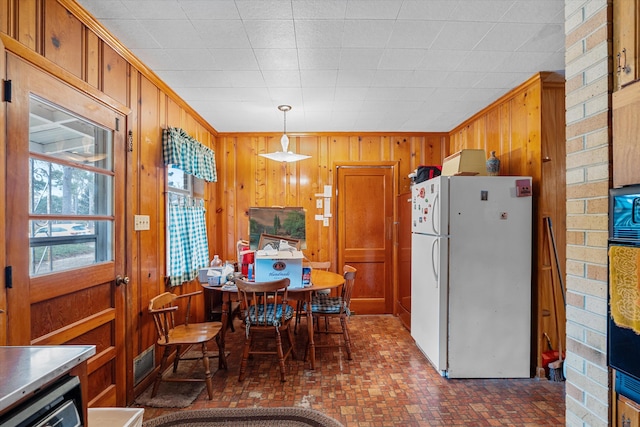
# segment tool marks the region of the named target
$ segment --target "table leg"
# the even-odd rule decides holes
[[[315,352],[314,333],[313,316],[311,308],[312,292],[306,292],[305,295],[306,305],[307,324],[308,330],[308,349],[310,360],[310,367],[313,371],[315,368]]]
[[[231,304],[231,298],[228,292],[222,292],[222,308],[221,319],[222,327],[219,333],[219,369],[228,369],[226,357],[225,342],[225,338],[229,320],[229,312]],[[225,296],[227,300],[225,302]]]

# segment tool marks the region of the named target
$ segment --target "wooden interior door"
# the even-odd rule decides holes
[[[12,272],[7,285],[8,345],[25,345],[96,344],[96,355],[88,361],[89,406],[124,406],[126,393],[125,328],[124,280],[116,280],[116,276],[125,274],[124,193],[126,115],[75,89],[67,83],[10,54],[7,59],[7,80],[11,81],[11,101],[7,103],[6,121],[8,138],[6,151],[7,191],[6,238],[6,268]]]
[[[337,166],[337,181],[338,267],[348,263],[357,269],[356,281],[351,301],[351,309],[359,314],[378,314],[393,313],[393,235],[395,183],[395,162],[385,162],[378,164],[342,164]]]

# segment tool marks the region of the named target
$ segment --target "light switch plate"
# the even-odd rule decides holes
[[[135,215],[134,218],[134,231],[149,230],[150,228],[150,219],[148,215]]]
[[[321,198],[317,198],[319,199],[316,199],[316,208],[317,208],[321,209],[323,205],[323,200]]]

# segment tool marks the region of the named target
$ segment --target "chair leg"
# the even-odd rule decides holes
[[[278,356],[280,368],[281,378],[281,382],[285,382],[286,381],[285,376],[285,363],[284,354],[282,346],[282,340],[281,335],[279,329],[275,328],[276,340],[276,345]]]
[[[181,350],[181,346],[177,344],[176,348],[176,352],[175,357],[173,363],[173,373],[175,373],[177,372],[178,364],[180,361]]]
[[[212,377],[212,373],[210,369],[210,362],[207,351],[207,347],[206,343],[202,343],[201,347],[202,353],[202,359],[204,367],[205,373],[205,380],[207,391],[209,396],[209,400],[213,400],[213,392]]]
[[[294,333],[297,335],[298,324],[300,323],[301,313],[303,302],[302,300],[298,300],[297,302],[296,309],[296,317],[295,322]]]
[[[245,337],[245,343],[240,368],[238,381],[240,382],[244,380],[246,372],[248,359],[249,357],[252,338],[252,334],[250,332],[249,336]]]
[[[345,342],[345,346],[347,353],[347,359],[352,361],[351,344],[350,338],[348,330],[347,321],[345,317],[340,317],[341,327],[342,325],[343,334]]]
[[[291,350],[292,355],[292,359],[297,359],[297,356],[295,348],[294,339],[292,331],[290,326],[288,327],[287,328],[287,333]]]
[[[167,367],[168,358],[170,353],[170,347],[165,345],[159,371],[154,382],[153,388],[152,390],[151,397],[155,397],[156,395],[165,370]]]
[[[224,344],[223,346],[222,341],[220,335],[218,334],[215,338],[217,346],[218,346],[219,364],[219,368],[227,370],[228,368],[225,351]]]

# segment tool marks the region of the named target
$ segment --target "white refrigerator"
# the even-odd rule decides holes
[[[516,190],[516,181],[532,182],[530,177],[480,176],[441,176],[412,186],[411,334],[420,349],[440,374],[449,378],[529,378],[531,374],[531,331],[532,197]]]

